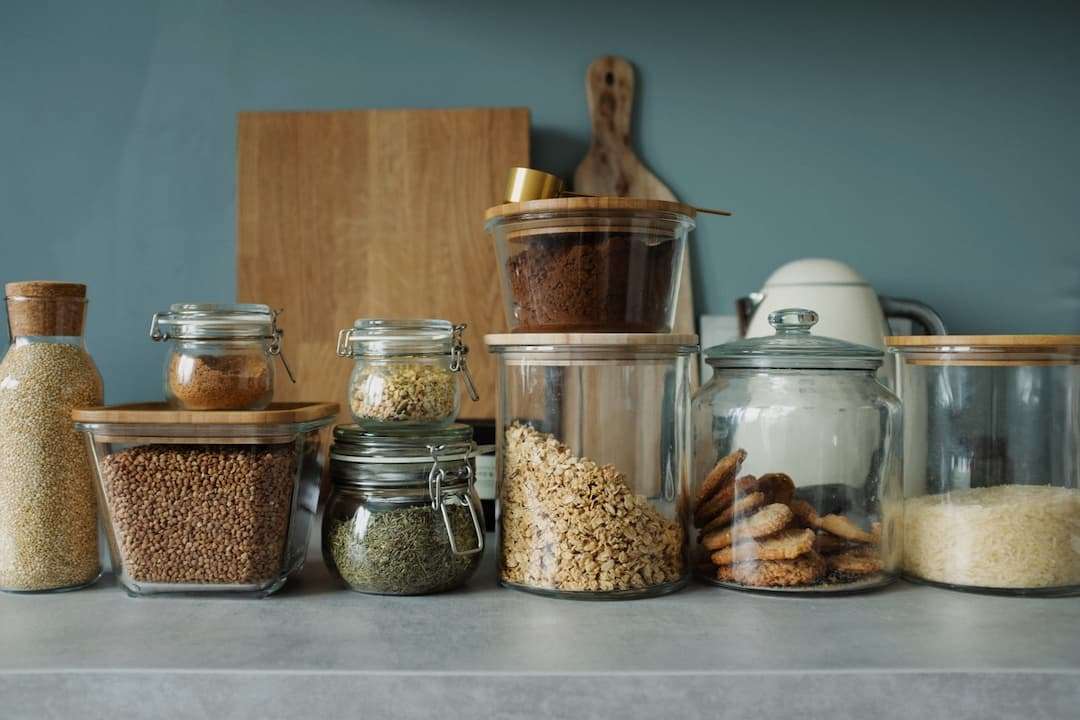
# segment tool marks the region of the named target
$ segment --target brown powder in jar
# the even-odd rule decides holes
[[[169,363],[168,382],[170,394],[181,407],[190,410],[229,410],[260,409],[268,405],[272,397],[272,381],[270,365],[265,358],[251,355],[196,356],[173,354]]]
[[[240,584],[261,583],[275,578],[282,570],[297,463],[292,444],[284,445],[216,445],[194,446],[151,445],[135,447],[106,456],[101,463],[103,488],[125,571],[135,582]]]
[[[629,332],[660,332],[669,330],[669,303],[673,302],[674,242],[667,240],[651,245],[642,234],[623,232],[578,232],[552,234],[526,239],[527,247],[509,259],[507,266],[518,325],[515,332],[589,332],[606,331]]]

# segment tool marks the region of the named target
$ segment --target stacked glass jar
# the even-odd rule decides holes
[[[584,599],[622,599],[664,594],[684,586],[689,577],[685,520],[689,454],[689,413],[692,357],[698,348],[696,335],[671,333],[688,232],[694,225],[695,210],[679,203],[625,198],[544,198],[501,205],[487,211],[488,228],[495,238],[510,334],[487,335],[485,341],[498,360],[497,455],[498,573],[502,585],[556,597]]]
[[[439,592],[460,587],[476,571],[484,546],[484,515],[474,484],[473,455],[476,449],[471,426],[455,423],[460,405],[459,374],[473,400],[479,399],[467,365],[468,346],[463,341],[464,326],[442,320],[401,320],[361,319],[339,333],[337,354],[356,361],[348,383],[347,400],[355,424],[336,427],[331,466],[331,492],[324,515],[322,545],[325,562],[333,575],[354,591],[377,594],[409,595]]]

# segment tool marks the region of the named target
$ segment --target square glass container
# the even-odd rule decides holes
[[[263,411],[173,411],[163,404],[144,404],[74,410],[75,429],[84,432],[94,459],[99,501],[104,517],[115,574],[131,596],[165,593],[219,593],[267,596],[283,586],[288,576],[302,567],[317,506],[325,459],[323,429],[334,420],[339,407],[333,403],[279,403]]]
[[[904,404],[904,520],[903,567],[906,578],[954,589],[1013,595],[1074,595],[1080,592],[1080,335],[1011,335],[1007,336],[906,336],[886,338],[897,363],[898,392]]]
[[[688,233],[695,225],[696,210],[680,203],[632,198],[602,197],[572,197],[509,203],[490,208],[485,216],[487,230],[494,236],[507,319],[512,332],[545,333],[594,333],[598,332],[671,333]]]

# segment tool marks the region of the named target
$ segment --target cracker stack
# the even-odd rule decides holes
[[[868,532],[844,515],[826,515],[821,518],[809,503],[795,498],[795,486],[791,477],[783,473],[769,473],[758,476],[738,474],[748,453],[740,449],[720,459],[701,485],[695,501],[694,524],[699,530],[698,541],[709,557],[704,569],[720,581],[755,587],[797,587],[828,583],[854,582],[881,571],[880,546],[880,524],[875,523]]]

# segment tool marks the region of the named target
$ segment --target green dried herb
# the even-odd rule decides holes
[[[348,520],[332,522],[328,540],[332,560],[342,578],[355,590],[384,594],[419,594],[443,591],[460,585],[475,571],[480,559],[480,553],[464,556],[452,553],[441,512],[426,506],[411,506],[402,508],[362,510]],[[460,505],[446,505],[458,551],[473,549],[478,545],[469,509]]]

